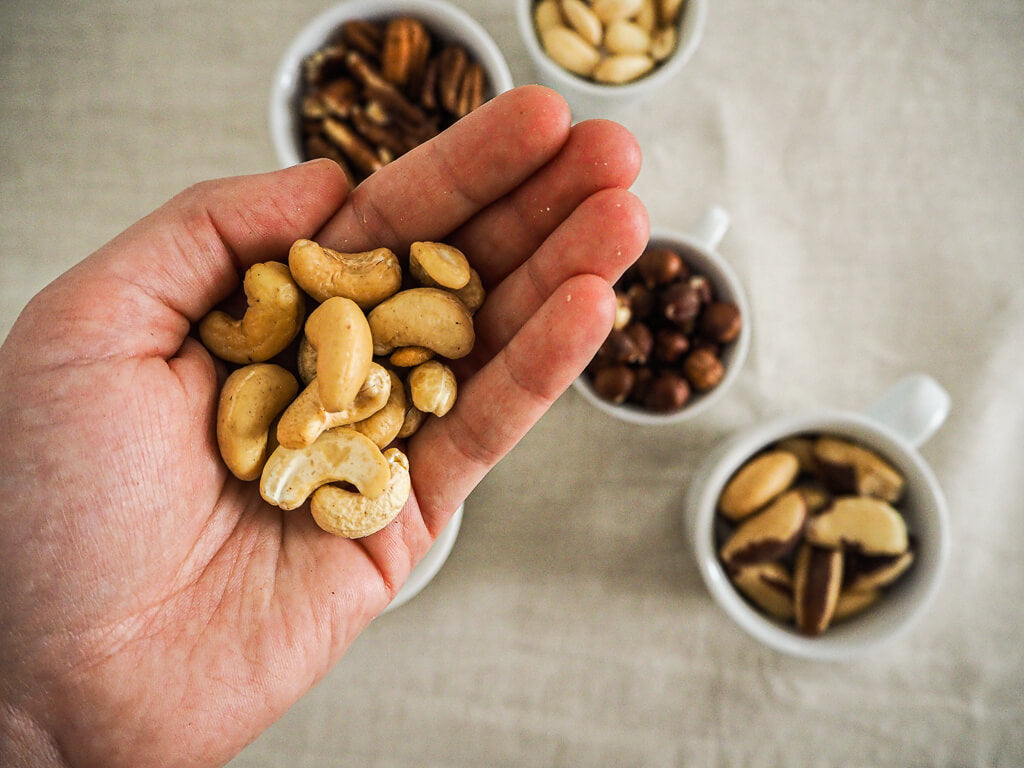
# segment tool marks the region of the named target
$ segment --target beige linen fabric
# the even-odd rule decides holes
[[[598,413],[571,391],[468,499],[463,527],[446,567],[419,597],[373,623],[329,677],[231,763],[234,768],[351,766],[1016,766],[1024,764],[1021,541],[1024,487],[1024,5],[1017,0],[759,2],[714,0],[701,49],[676,81],[645,102],[576,112],[621,120],[636,133],[646,158],[636,189],[658,225],[685,229],[711,203],[730,210],[733,225],[720,246],[748,288],[755,330],[748,366],[722,405],[688,425],[658,430],[630,427]],[[17,0],[0,5],[0,329],[4,335],[32,293],[132,222],[195,180],[275,168],[265,113],[272,71],[287,42],[325,4],[308,0],[286,2],[66,3]],[[679,505],[696,461],[731,431],[761,418],[811,405],[863,409],[894,380],[914,371],[929,372],[951,392],[954,408],[944,428],[923,448],[948,495],[954,531],[952,567],[934,608],[912,633],[864,660],[814,665],[780,656],[747,637],[710,601],[686,548]],[[460,0],[504,48],[517,84],[535,79],[508,3]]]

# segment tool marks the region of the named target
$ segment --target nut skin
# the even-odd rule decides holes
[[[678,329],[670,328],[663,328],[658,330],[654,342],[654,355],[657,361],[666,364],[673,364],[682,358],[690,349],[690,342],[689,337]]]
[[[687,330],[692,328],[700,311],[702,302],[698,291],[688,282],[680,282],[671,285],[662,292],[661,299],[661,312],[668,321],[678,327]]]
[[[640,364],[645,364],[649,359],[653,351],[654,343],[653,335],[647,325],[639,323],[632,323],[623,330],[633,342],[636,350],[633,362]]]
[[[842,583],[843,557],[841,551],[821,548],[805,542],[798,550],[794,570],[795,618],[798,630],[804,635],[817,636],[823,633],[831,623],[837,605]]]
[[[721,361],[710,349],[695,349],[688,354],[684,360],[683,365],[684,375],[694,389],[702,392],[709,391],[719,384],[724,375],[724,366]]]
[[[666,413],[678,410],[684,406],[690,397],[690,387],[685,379],[673,373],[668,372],[655,376],[650,384],[649,389],[643,400],[644,405],[648,410],[658,413]]]
[[[603,343],[598,352],[598,357],[611,363],[618,364],[627,364],[639,362],[642,357],[642,353],[632,335],[623,330],[617,330],[613,329]]]
[[[623,403],[630,394],[636,380],[636,373],[626,365],[610,365],[598,370],[593,378],[593,385],[595,393],[604,400],[618,404]]]
[[[657,302],[654,292],[641,283],[635,283],[626,288],[626,295],[629,301],[633,319],[642,321],[647,319],[654,310]]]
[[[718,344],[722,344],[730,342],[737,338],[742,329],[741,314],[736,304],[729,302],[712,302],[706,306],[700,314],[697,326],[699,333]]]
[[[663,248],[650,248],[644,251],[637,261],[635,267],[648,290],[674,282],[683,275],[686,268],[680,255],[673,249]]]

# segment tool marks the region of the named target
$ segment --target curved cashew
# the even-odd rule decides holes
[[[471,314],[475,314],[478,309],[482,306],[486,297],[486,293],[479,274],[475,269],[470,269],[470,280],[461,288],[452,292],[464,303]]]
[[[226,361],[243,364],[266,361],[283,351],[299,333],[305,313],[304,299],[287,266],[276,261],[253,265],[244,273],[243,288],[249,305],[242,319],[235,319],[219,309],[211,312],[200,320],[198,331],[202,342],[211,353]]]
[[[344,253],[323,247],[311,240],[299,239],[291,246],[289,254],[289,265],[296,281],[308,293],[320,303],[332,297],[339,296],[351,299],[363,309],[369,309],[398,291],[401,285],[401,267],[397,257],[390,249],[381,248],[359,253]]]
[[[397,435],[397,439],[406,439],[415,434],[425,419],[426,414],[407,401],[407,406],[402,426]]]
[[[410,372],[408,379],[412,401],[417,409],[426,413],[432,413],[440,417],[445,415],[455,403],[457,392],[457,385],[454,373],[449,367],[438,361],[432,360],[418,366]]]
[[[430,287],[440,287],[456,290],[464,287],[470,280],[470,265],[463,252],[452,246],[443,243],[418,241],[411,244],[410,251],[410,273],[422,285]]]
[[[375,307],[367,316],[374,343],[374,354],[386,355],[398,347],[421,346],[432,350],[439,355],[451,359],[463,358],[471,351],[475,338],[472,317],[464,304],[453,294],[442,289],[422,287],[401,291]]]
[[[320,399],[318,382],[315,378],[295,399],[282,414],[277,430],[277,439],[282,446],[292,449],[302,448],[311,444],[325,431],[336,427],[348,425],[366,419],[385,406],[389,398],[391,383],[388,370],[376,363],[371,363],[370,371],[359,392],[347,408],[334,412],[327,411]]]
[[[353,430],[342,427],[326,431],[314,443],[304,448],[293,450],[280,445],[268,459],[261,476],[260,493],[267,502],[286,510],[298,508],[317,488],[332,482],[348,482],[355,486],[363,496],[374,499],[384,493],[391,475],[388,464],[380,450],[369,438]]]
[[[338,412],[350,406],[368,376],[373,355],[373,341],[368,323],[363,312],[354,301],[341,297],[332,297],[325,301],[312,312],[305,326],[305,334],[310,344],[316,352],[316,374],[321,402],[329,412]]]
[[[396,439],[405,419],[406,405],[405,389],[401,380],[394,371],[388,371],[391,384],[388,399],[384,406],[366,419],[353,423],[351,427],[370,438],[376,445],[382,449]]]
[[[304,386],[309,384],[316,376],[316,370],[317,356],[316,351],[312,346],[307,338],[303,335],[300,341],[297,353],[297,365],[299,378]]]
[[[389,362],[396,367],[405,368],[409,368],[414,367],[433,358],[435,353],[431,350],[424,347],[413,346],[411,347],[401,347],[392,352],[389,358]]]
[[[331,485],[323,485],[314,492],[311,501],[311,511],[314,519],[321,528],[327,532],[348,538],[357,538],[370,535],[382,529],[396,517],[404,506],[411,492],[411,484],[408,461],[405,455],[397,449],[387,449],[383,454],[390,472],[390,477],[384,492],[374,499]]]
[[[228,469],[241,480],[250,481],[259,477],[267,458],[268,440],[272,422],[294,398],[298,389],[298,383],[292,374],[280,366],[260,362],[235,370],[225,381],[219,400],[216,427],[217,440],[221,455]]]

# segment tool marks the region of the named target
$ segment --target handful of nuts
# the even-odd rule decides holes
[[[685,0],[539,0],[534,9],[534,23],[543,48],[549,57],[569,72],[600,83],[611,84],[625,84],[648,74],[655,66],[669,57],[676,47],[678,34],[677,29]]]
[[[719,498],[718,512],[721,524],[719,556],[734,585],[756,607],[777,620],[794,623],[800,633],[814,637],[824,632],[831,624],[862,612],[880,600],[886,589],[904,575],[914,562],[914,548],[898,504],[904,495],[904,477],[879,455],[853,442],[829,435],[798,435],[781,440],[747,462],[730,479]]]
[[[618,309],[614,327],[588,367],[587,374],[598,397],[616,404],[632,403],[654,413],[668,413],[684,408],[693,392],[702,393],[714,389],[724,377],[725,369],[721,357],[723,349],[735,341],[743,327],[739,307],[733,302],[720,301],[707,277],[692,271],[679,251],[665,247],[649,247],[615,285]]]
[[[380,23],[354,19],[344,23],[336,37],[305,60],[302,72],[304,91],[300,107],[305,159],[325,157],[335,160],[345,169],[352,186],[386,164],[429,139],[483,103],[487,85],[484,70],[461,45],[441,43],[420,20],[409,17],[399,17]]]
[[[439,242],[413,242],[406,265],[387,247],[360,253],[341,253],[301,238],[290,247],[287,264],[272,261],[249,267],[242,282],[248,308],[240,319],[216,309],[199,321],[199,338],[211,353],[235,367],[224,383],[219,399],[216,430],[219,449],[227,468],[239,479],[260,482],[260,493],[267,502],[289,511],[310,499],[313,518],[326,531],[353,539],[379,531],[400,512],[411,492],[408,458],[394,443],[414,434],[429,413],[441,418],[453,407],[457,393],[456,377],[445,361],[466,357],[475,345],[473,314],[485,300],[480,278],[460,250]]]

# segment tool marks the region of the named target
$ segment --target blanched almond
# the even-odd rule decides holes
[[[902,516],[886,502],[868,497],[849,496],[836,499],[830,508],[809,520],[806,529],[806,540],[823,547],[837,548],[849,546],[866,555],[900,555],[908,549],[908,536],[905,522]]]
[[[584,76],[590,76],[601,57],[597,49],[586,41],[576,32],[564,26],[554,26],[541,33],[542,44],[546,52],[557,64],[574,73]]]
[[[634,53],[639,54],[646,53],[651,45],[651,37],[644,29],[635,23],[627,20],[618,20],[609,25],[605,33],[605,46],[611,53],[618,54]]]
[[[606,25],[618,19],[625,19],[633,17],[640,11],[643,4],[643,0],[592,0],[592,4],[594,12]]]
[[[654,65],[654,61],[649,56],[642,54],[615,54],[604,58],[597,64],[592,73],[596,81],[611,84],[623,84],[635,80],[650,71]]]
[[[580,0],[561,0],[561,12],[571,27],[585,40],[595,47],[601,44],[604,33],[604,27],[601,21],[588,4]]]

